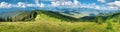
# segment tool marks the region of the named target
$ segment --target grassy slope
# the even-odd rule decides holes
[[[65,16],[63,20],[59,19],[60,16],[57,16],[55,17],[56,14],[54,14],[53,13],[54,17],[47,15],[47,14],[51,14],[52,15],[51,13],[42,11],[37,11],[38,14],[36,18],[34,19],[37,21],[27,22],[0,22],[0,32],[106,32],[106,29],[107,25],[108,24],[104,23],[100,25],[96,24],[98,23],[90,22],[69,22],[68,20],[64,20],[65,18]],[[114,26],[116,29],[115,28],[116,32],[119,32],[120,31],[120,27],[119,29],[120,25],[118,24],[114,24]],[[46,14],[44,13],[48,13]],[[57,17],[59,18],[56,18]]]

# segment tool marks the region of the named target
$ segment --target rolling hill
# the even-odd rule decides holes
[[[12,19],[8,17],[8,19],[7,20],[5,20],[6,22],[0,22],[0,32],[119,32],[120,31],[120,28],[119,27],[120,27],[120,24],[119,23],[120,20],[119,19],[120,19],[120,13],[118,12],[118,13],[113,13],[113,14],[106,14],[105,16],[95,16],[95,17],[90,17],[90,16],[82,17],[82,18],[74,18],[74,17],[66,16],[66,15],[61,14],[57,12],[53,12],[53,11],[35,10],[35,11],[30,11],[30,12],[23,12],[23,13],[18,14],[14,16],[14,15]],[[9,20],[8,19],[11,19],[13,22],[8,22]],[[112,20],[113,22],[117,22],[117,23],[112,23]],[[97,24],[102,22],[102,24]],[[4,20],[3,18],[0,18],[0,19],[3,19]],[[17,22],[14,22],[14,21],[17,21]],[[102,21],[105,21],[104,23]],[[92,20],[93,22],[91,22]],[[13,21],[13,20],[15,20]],[[15,17],[15,18],[14,18]],[[90,20],[91,19],[91,20]],[[22,22],[21,21],[22,21]],[[96,22],[97,22],[97,23]]]
[[[43,17],[44,20],[44,17],[48,17],[48,20],[50,17],[51,19],[54,18],[54,19],[58,19],[63,21],[68,21],[68,22],[82,22],[83,21],[84,22],[88,21],[91,22],[91,21],[94,22],[98,20],[98,18],[101,18],[104,19],[103,21],[106,21],[109,17],[110,19],[116,19],[116,17],[119,17],[119,12],[116,13],[113,13],[113,14],[102,14],[102,16],[99,15],[90,14],[90,15],[94,15],[94,16],[83,16],[82,14],[81,16],[83,16],[84,17],[76,18],[77,16],[74,17],[67,15],[61,13],[61,12],[54,12],[54,11],[45,11],[45,10],[34,10],[35,11],[25,12],[26,11],[6,12],[6,13],[2,13],[0,19],[1,21],[31,21],[31,20],[34,20],[37,19],[37,17],[39,15],[39,18],[42,19],[41,17]],[[66,12],[67,13],[67,12]],[[47,18],[46,18],[47,19]]]

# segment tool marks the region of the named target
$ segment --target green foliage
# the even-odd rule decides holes
[[[116,32],[115,29],[115,27],[114,27],[112,19],[108,19],[107,22],[107,26],[105,31],[108,32]]]
[[[120,20],[119,14],[116,13],[111,15],[103,16],[88,17],[84,17],[84,21],[83,18],[75,18],[64,15],[54,12],[50,11],[37,10],[35,11],[29,12],[25,13],[27,12],[14,16],[15,17],[11,17],[1,18],[0,16],[0,20],[10,21],[8,20],[13,21],[14,20],[15,21],[19,20],[26,21],[30,21],[28,22],[18,22],[20,21],[16,22],[1,22],[0,25],[0,32],[119,32],[120,31],[119,24],[113,25],[114,24],[114,20],[117,19],[117,21],[120,21],[119,18]],[[36,21],[31,21],[31,20],[35,20]],[[117,29],[114,28],[118,27],[117,28]],[[92,22],[89,21],[94,21]],[[116,16],[113,16],[114,15]],[[88,18],[90,19],[87,19]],[[98,25],[99,24],[101,25]]]
[[[58,12],[46,11],[38,10],[37,12],[38,14],[43,14],[49,17],[59,19],[62,21],[66,21],[73,22],[71,21],[75,22],[73,21],[78,21],[78,19],[67,16],[59,14],[59,12],[57,13]],[[43,15],[41,15],[41,16],[42,16]],[[51,20],[52,20],[52,19],[51,18]]]
[[[102,24],[104,20],[103,19],[102,17],[98,16],[97,15],[95,19],[96,23],[101,24]]]
[[[100,16],[96,16],[88,17],[90,16],[86,17],[88,16],[81,18],[76,18],[64,15],[63,15],[58,12],[49,11],[41,10],[33,10],[35,11],[27,12],[23,12],[23,13],[10,17],[12,16],[9,17],[1,18],[2,21],[30,21],[35,19],[37,15],[41,15],[39,16],[42,17],[40,16],[45,17],[47,18],[48,16],[48,20],[50,16],[51,19],[49,20],[59,19],[59,21],[63,21],[74,22],[96,22],[100,24],[103,22],[105,22],[108,17],[111,18],[112,18],[117,15],[119,15],[119,13],[115,13],[111,15]],[[55,19],[52,19],[53,18]]]

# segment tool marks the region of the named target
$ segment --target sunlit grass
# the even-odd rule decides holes
[[[108,19],[106,20],[108,21],[101,24],[99,24],[95,22],[91,22],[87,21],[87,22],[82,21],[78,21],[70,22],[73,21],[73,20],[68,19],[66,20],[58,19],[61,17],[59,16],[54,17],[50,16],[49,16],[43,13],[39,12],[38,13],[38,14],[36,18],[35,17],[35,21],[29,21],[23,22],[19,21],[15,22],[0,22],[0,32],[119,32],[120,30],[120,24],[118,23],[113,23],[113,19],[117,19],[115,18],[112,18],[112,20]],[[117,21],[119,21],[119,17],[116,17],[118,18]],[[98,19],[98,21],[101,21],[101,19]],[[63,19],[67,19],[65,18],[63,17]],[[53,16],[55,16],[54,14]],[[71,20],[69,21],[67,20]],[[59,18],[56,18],[57,17]],[[109,28],[111,29],[108,29]]]

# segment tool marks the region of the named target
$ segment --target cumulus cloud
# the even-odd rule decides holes
[[[39,4],[39,0],[34,0],[37,6],[40,7],[44,7],[44,4],[42,3]],[[42,1],[43,0],[41,0],[41,1]]]
[[[22,2],[19,2],[17,3],[18,7],[24,8],[29,7],[44,7],[44,4],[42,3],[38,4],[40,3],[34,4],[26,4]]]
[[[13,7],[20,8],[33,7],[40,7],[40,8],[44,7],[42,8],[47,7],[60,7],[61,9],[61,7],[65,8],[63,7],[68,8],[88,8],[102,10],[118,10],[120,6],[120,1],[118,1],[107,3],[107,6],[103,6],[105,5],[101,6],[96,4],[97,3],[93,3],[87,4],[81,3],[77,0],[69,1],[71,0],[40,0],[43,1],[51,1],[51,4],[47,4],[47,5],[43,3],[39,3],[39,0],[34,0],[35,2],[35,4],[29,4],[31,3],[28,4],[23,2],[19,2],[15,4],[14,5],[9,3],[3,2],[0,3],[0,8],[12,8]],[[104,2],[106,1],[104,0],[98,0],[98,1],[103,3]]]
[[[74,4],[76,4],[76,5],[80,3],[78,2],[80,1],[74,0]]]
[[[112,4],[112,6],[106,5],[98,5],[95,3],[87,4],[81,3],[77,0],[73,0],[75,1],[63,1],[65,2],[57,1],[52,1],[51,4],[52,2],[51,6],[56,7],[61,7],[74,8],[88,8],[100,10],[118,10],[120,8],[116,7],[115,8],[115,4],[117,6],[120,6],[120,2],[119,1],[115,1],[114,4],[114,7],[113,4],[113,3],[109,3]],[[107,1],[105,0],[97,0],[103,3]]]
[[[116,1],[112,2],[106,4],[109,6],[110,6],[110,8],[118,10],[120,10],[120,1]]]
[[[50,2],[52,3],[51,6],[58,6],[62,3],[58,1],[54,2]]]
[[[107,1],[105,0],[96,0],[102,3],[105,3]]]
[[[102,8],[94,3],[91,4],[83,4],[79,5],[81,9],[82,8],[89,8],[96,9],[100,10]]]
[[[26,4],[21,2],[18,2],[17,5],[12,4],[4,2],[1,2],[0,4],[0,8],[10,8],[14,7],[18,8],[16,7],[22,8],[26,8]]]
[[[116,2],[112,2],[108,3],[108,5],[119,6],[120,8],[120,1],[114,1]]]
[[[19,2],[15,4],[11,4],[6,2],[1,2],[0,4],[0,8],[14,8],[12,7],[16,8],[20,8],[33,7],[44,7],[44,4],[43,3],[37,4],[27,4],[23,2]]]
[[[76,8],[91,8],[96,9],[100,9],[102,8],[94,3],[90,4],[83,4],[78,1],[79,0],[74,0],[73,2],[71,1],[59,2],[61,1],[55,1],[51,2],[52,4],[50,5],[55,7],[62,6],[60,7],[64,6],[63,7]]]
[[[63,1],[61,2],[66,1],[71,1],[69,0],[40,0],[43,1]]]
[[[44,4],[42,2],[39,7],[44,7]]]
[[[39,0],[34,0],[37,6],[39,6]]]
[[[9,4],[5,2],[1,2],[0,4],[0,8],[11,8],[11,4]]]
[[[16,3],[18,4],[18,7],[26,8],[26,4],[21,2]]]
[[[73,2],[71,1],[54,1],[50,3],[52,3],[51,6],[72,6],[75,5],[73,6],[78,5],[80,4],[79,1],[75,0]]]
[[[26,4],[27,7],[37,7],[37,5],[35,4]]]

